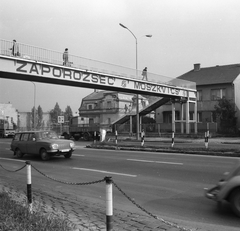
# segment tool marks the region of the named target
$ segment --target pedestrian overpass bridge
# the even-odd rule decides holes
[[[20,55],[16,56],[11,55],[12,42],[6,40],[0,39],[0,78],[20,80],[45,83],[65,85],[77,87],[125,92],[133,94],[150,95],[160,97],[161,102],[166,102],[171,100],[172,104],[172,127],[175,132],[175,122],[186,123],[186,133],[189,133],[189,122],[195,123],[195,132],[197,132],[197,121],[196,84],[192,82],[179,79],[171,78],[159,75],[148,73],[148,80],[142,80],[141,72],[137,70],[88,59],[73,55],[69,55],[69,64],[63,67],[62,52],[53,51],[24,44],[18,43]],[[180,121],[175,121],[175,101],[186,104],[185,114],[186,119],[185,121],[182,116]],[[189,118],[189,103],[193,103],[195,119],[190,121]],[[145,112],[156,109],[160,104],[155,103],[155,107],[144,108]]]

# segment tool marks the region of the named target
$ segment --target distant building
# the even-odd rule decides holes
[[[33,122],[32,113],[30,112],[21,112],[16,109],[16,107],[15,109],[11,103],[7,103],[7,104],[2,103],[1,105],[0,103],[0,120],[4,120],[4,121],[9,124],[7,125],[9,129],[28,130],[34,129],[33,128]],[[50,127],[50,113],[48,112],[44,113],[43,112],[43,117],[41,127],[41,129],[46,129]]]
[[[33,122],[32,113],[30,112],[19,112],[19,130],[29,130],[33,129]],[[51,122],[50,121],[50,113],[48,112],[44,113],[43,112],[43,117],[41,122],[41,126],[37,129],[49,129],[50,127]],[[37,125],[37,120],[36,123]]]
[[[83,117],[89,117],[89,123],[112,124],[113,122],[127,114],[136,114],[136,95],[132,94],[116,92],[117,91],[95,91],[82,99],[81,105],[79,109],[79,115]],[[139,110],[145,107],[149,104],[148,99],[140,95],[139,96]]]
[[[197,94],[197,115],[198,127],[200,128],[203,123],[208,123],[217,122],[216,119],[214,106],[218,104],[218,100],[224,97],[228,100],[235,104],[236,115],[238,122],[238,127],[240,127],[240,64],[227,65],[201,68],[200,64],[194,64],[194,69],[178,77],[180,79],[196,82]],[[171,123],[171,102],[157,109],[156,114],[156,119],[158,123]],[[179,120],[180,116],[180,105],[176,106],[176,119]],[[190,117],[191,121],[194,118],[193,115],[194,110],[190,106]]]
[[[18,122],[18,112],[13,106],[11,103],[1,103],[0,106],[0,119],[5,121],[6,124],[7,122],[8,129],[13,129],[17,126]]]

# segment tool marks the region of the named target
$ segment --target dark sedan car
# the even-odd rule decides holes
[[[70,158],[72,155],[72,153],[75,149],[75,143],[71,140],[67,140],[61,139],[57,136],[55,132],[51,131],[27,131],[23,132],[17,132],[14,137],[11,143],[11,149],[18,158],[20,158],[25,154],[33,154],[38,155],[40,156],[42,160],[49,160],[51,156],[58,156],[62,155],[66,158]]]

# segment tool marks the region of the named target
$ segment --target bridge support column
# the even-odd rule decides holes
[[[184,116],[183,110],[184,112],[183,108],[183,104],[181,101],[180,106],[180,113],[181,127],[181,134],[185,133],[184,132],[184,126],[183,117],[184,119],[183,114]]]
[[[196,135],[198,133],[197,128],[197,101],[195,101],[194,106],[194,111],[195,121],[194,126],[195,124],[194,128],[195,132]]]
[[[190,127],[189,124],[190,126],[189,121],[189,98],[188,96],[186,103],[186,134],[189,134],[190,132]]]
[[[133,128],[132,130],[133,126],[132,119],[132,115],[130,115],[130,136],[132,136],[133,132]]]
[[[139,116],[139,124],[140,122],[139,127],[139,133],[141,133],[142,129],[142,116]]]
[[[172,132],[176,133],[175,132],[175,103],[176,102],[172,101]]]

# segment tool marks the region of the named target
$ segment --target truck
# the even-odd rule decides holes
[[[4,119],[0,119],[0,138],[12,138],[15,134],[16,130],[15,130],[14,126],[11,126],[8,121]]]
[[[65,131],[61,134],[67,139],[73,138],[77,141],[80,139],[88,140],[92,140],[94,137],[95,136],[97,140],[99,140],[100,134],[100,127],[101,127],[99,123],[95,123],[94,124],[93,119],[85,117],[78,116],[72,117],[69,122],[69,132]]]

